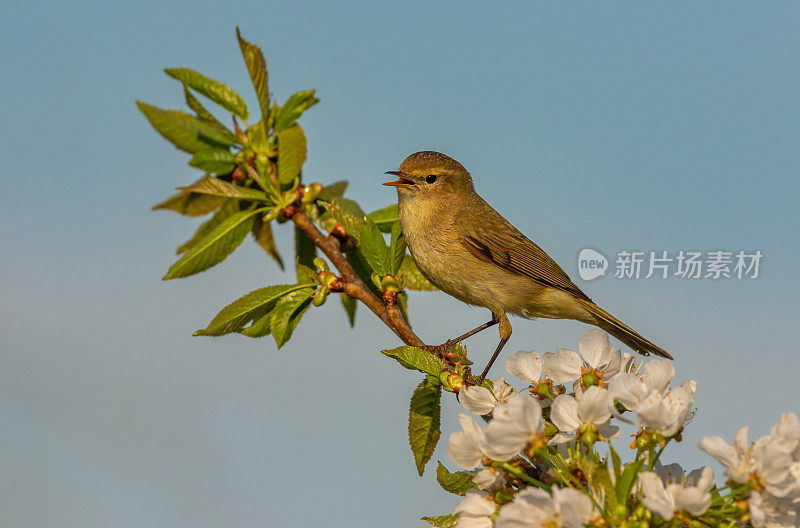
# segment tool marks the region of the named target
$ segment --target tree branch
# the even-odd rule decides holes
[[[339,272],[346,283],[344,289],[345,294],[362,302],[407,345],[418,347],[423,347],[424,343],[411,329],[405,321],[396,305],[391,309],[387,308],[381,300],[371,292],[347,261],[340,249],[339,241],[334,237],[324,235],[314,224],[304,211],[294,205],[290,205],[282,211],[283,215],[290,219],[299,229],[305,233],[320,250],[324,253]]]

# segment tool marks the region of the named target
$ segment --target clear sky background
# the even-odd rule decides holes
[[[147,208],[197,176],[186,158],[155,134],[133,105],[136,98],[169,108],[182,105],[179,85],[161,72],[163,67],[188,66],[233,85],[257,108],[234,35],[235,25],[267,55],[272,89],[281,101],[298,89],[317,88],[321,103],[302,118],[311,146],[305,173],[309,181],[351,180],[350,194],[369,211],[396,200],[381,175],[417,149],[438,149],[458,159],[472,172],[479,193],[556,258],[590,296],[676,356],[677,380],[696,379],[698,412],[673,456],[692,468],[710,461],[695,445],[705,434],[731,437],[741,424],[763,435],[784,411],[798,411],[800,359],[797,347],[800,167],[800,5],[792,2],[537,4],[526,2],[315,3],[299,2],[5,2],[0,20],[0,172],[3,182],[0,204],[0,525],[20,527],[204,527],[417,526],[421,515],[449,513],[456,499],[439,489],[432,475],[417,477],[406,441],[407,400],[419,378],[377,352],[399,343],[363,309],[352,332],[335,302],[309,312],[291,343],[277,352],[272,339],[190,337],[230,300],[263,285],[290,281],[249,241],[225,263],[199,276],[167,282],[160,279],[197,222]],[[761,250],[765,256],[758,280],[619,280],[609,276],[586,284],[576,276],[576,255],[587,245],[612,256],[619,250]],[[486,314],[440,294],[411,294],[412,322],[427,342],[439,342],[485,320]],[[516,320],[508,351],[576,346],[586,326],[573,322]],[[471,355],[482,364],[498,339],[494,330],[469,342]],[[443,439],[455,428],[458,405],[448,398],[444,406]],[[281,232],[278,244],[289,254],[289,233]],[[445,460],[444,440],[434,458]]]

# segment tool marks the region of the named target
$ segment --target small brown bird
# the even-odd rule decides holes
[[[457,161],[436,151],[421,151],[408,156],[396,171],[386,171],[400,180],[384,183],[397,188],[400,222],[409,248],[421,271],[430,282],[446,293],[468,304],[485,307],[492,312],[492,320],[433,349],[441,351],[499,322],[500,343],[481,377],[483,379],[511,335],[512,330],[507,313],[529,318],[573,319],[599,327],[643,355],[653,354],[672,359],[668,353],[598,306],[572,282],[562,268],[537,245],[526,237],[476,193],[470,173]]]

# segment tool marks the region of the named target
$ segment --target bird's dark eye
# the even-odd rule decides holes
[[[432,175],[427,175],[425,179],[428,184],[432,184],[436,182],[437,180],[437,175],[430,174]]]

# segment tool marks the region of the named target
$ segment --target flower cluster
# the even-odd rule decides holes
[[[506,361],[506,371],[529,385],[518,391],[502,378],[479,386],[463,385],[458,392],[459,403],[481,419],[460,413],[461,430],[451,433],[446,452],[468,484],[453,491],[464,496],[450,515],[426,518],[433,526],[469,528],[584,527],[674,527],[745,526],[777,528],[800,525],[800,424],[795,414],[785,414],[769,435],[749,444],[747,427],[740,429],[733,445],[718,437],[704,438],[699,447],[725,466],[725,486],[718,487],[711,466],[686,473],[678,464],[662,465],[661,456],[669,442],[680,442],[684,427],[692,417],[696,384],[693,380],[673,386],[674,370],[672,362],[658,358],[642,364],[613,348],[606,333],[592,329],[579,340],[578,351],[561,349],[541,355],[534,351],[520,351]],[[614,447],[623,423],[635,428],[627,464]]]

